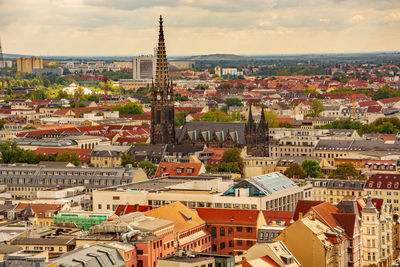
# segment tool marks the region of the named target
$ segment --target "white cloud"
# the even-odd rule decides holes
[[[0,30],[4,52],[9,53],[99,55],[131,55],[151,52],[157,40],[157,22],[159,14],[164,15],[168,54],[193,54],[222,53],[253,54],[360,51],[398,50],[400,21],[400,1],[392,0],[267,0],[136,0],[0,0]]]

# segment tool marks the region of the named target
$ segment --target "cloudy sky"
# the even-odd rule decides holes
[[[152,52],[157,40],[157,20],[161,13],[165,18],[167,51],[168,55],[190,55],[220,53],[249,54],[281,54],[335,52],[400,51],[400,0],[0,0],[0,36],[4,53],[12,53],[42,55],[128,55],[147,54]]]

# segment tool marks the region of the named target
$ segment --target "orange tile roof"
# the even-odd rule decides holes
[[[185,232],[192,229],[205,225],[205,221],[198,215],[197,211],[190,209],[180,202],[175,202],[170,204],[156,208],[152,210],[146,212],[146,215],[149,216],[166,220],[173,221],[175,225],[175,232]]]
[[[202,163],[198,163],[176,162],[161,162],[157,170],[155,177],[170,176],[198,176]],[[189,168],[192,168],[191,174],[188,170]]]

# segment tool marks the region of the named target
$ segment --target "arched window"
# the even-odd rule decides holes
[[[223,250],[225,247],[225,242],[221,242],[220,245],[220,250]]]
[[[215,252],[217,251],[217,247],[214,243],[212,246],[212,251]]]

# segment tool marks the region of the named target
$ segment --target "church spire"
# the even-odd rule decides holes
[[[259,125],[259,127],[264,127],[265,123],[266,123],[265,118],[264,106],[262,103],[261,114]]]
[[[171,144],[175,143],[175,129],[174,108],[173,85],[169,78],[167,60],[163,27],[163,20],[160,14],[159,25],[159,30],[156,65],[156,76],[153,84],[152,82],[151,99],[151,143],[154,144]]]
[[[253,121],[252,110],[252,106],[250,103],[249,108],[248,123],[251,124],[252,124],[254,120]]]

